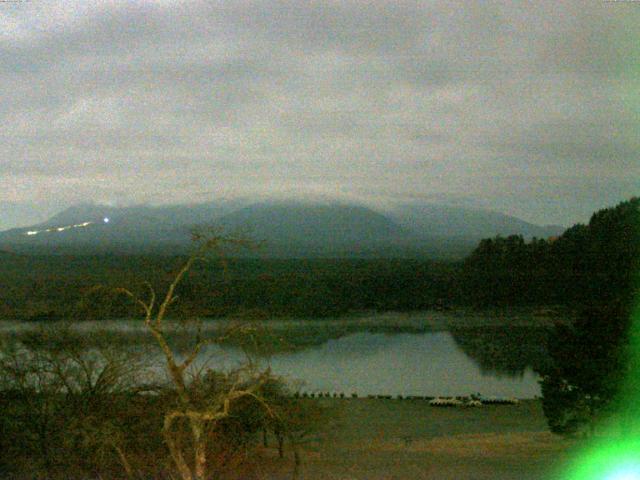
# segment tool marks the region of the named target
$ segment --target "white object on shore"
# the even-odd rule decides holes
[[[463,402],[455,398],[444,398],[438,397],[436,398],[431,400],[429,403],[430,406],[462,406]]]

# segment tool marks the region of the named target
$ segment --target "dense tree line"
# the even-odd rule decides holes
[[[241,311],[259,310],[270,316],[318,317],[339,315],[354,311],[373,310],[418,310],[451,303],[456,265],[426,261],[401,259],[359,260],[342,259],[332,260],[279,260],[235,259],[229,261],[225,268],[215,263],[199,264],[178,290],[179,300],[172,315],[214,317],[233,315]],[[1,259],[4,268],[0,270],[0,318],[33,320],[122,318],[134,316],[136,312],[131,300],[108,289],[124,284],[137,286],[142,290],[146,279],[158,288],[165,286],[176,269],[166,265],[178,265],[185,257],[99,256],[70,257],[60,256],[35,257],[10,256]]]
[[[629,302],[635,286],[634,277],[638,272],[640,252],[637,221],[640,199],[634,198],[615,207],[602,210],[593,214],[588,225],[579,224],[570,228],[557,238],[537,239],[527,242],[520,236],[499,237],[483,240],[465,261],[460,278],[460,285],[469,302],[479,305],[513,304],[563,304],[576,307],[593,304],[604,304],[614,301]]]
[[[618,394],[629,372],[630,350],[630,329],[635,298],[638,294],[640,267],[640,198],[633,198],[614,207],[601,210],[593,214],[588,225],[575,225],[558,238],[526,242],[519,236],[483,240],[464,264],[462,286],[472,302],[482,305],[493,304],[546,303],[567,305],[573,314],[571,322],[558,324],[549,340],[550,362],[540,370],[542,377],[543,408],[553,432],[568,434],[590,430],[598,420],[617,411],[620,406]]]
[[[542,382],[543,406],[552,431],[567,434],[592,431],[597,422],[615,415],[622,419],[630,407],[636,410],[637,396],[637,355],[633,353],[632,329],[640,282],[640,199],[634,198],[615,207],[596,212],[587,226],[578,226],[568,232],[571,243],[562,251],[567,259],[579,248],[584,254],[572,261],[578,274],[576,281],[582,289],[574,321],[569,325],[559,325],[551,339],[549,348],[553,363],[544,373]]]

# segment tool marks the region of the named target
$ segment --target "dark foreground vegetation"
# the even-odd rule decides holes
[[[524,401],[517,405],[500,405],[475,408],[434,408],[427,401],[335,398],[293,400],[282,396],[277,404],[288,413],[287,420],[295,433],[300,464],[299,477],[310,480],[352,478],[372,480],[393,478],[444,479],[474,478],[494,480],[556,478],[552,475],[570,455],[573,444],[548,433],[539,401]],[[63,397],[41,397],[21,392],[18,397],[2,395],[2,449],[0,454],[1,478],[72,479],[179,478],[162,439],[162,415],[177,401],[172,395],[155,389],[154,395],[137,392],[103,395],[85,392]],[[237,406],[232,417],[210,432],[215,441],[209,447],[208,456],[213,460],[209,478],[234,479],[293,479],[295,465],[294,448],[284,437],[280,459],[279,431],[267,421],[256,403],[246,402]],[[180,440],[188,445],[188,431],[180,431]]]
[[[270,369],[259,366],[247,348],[245,360],[232,370],[217,371],[207,363],[196,366],[201,350],[208,342],[197,333],[185,350],[180,350],[171,345],[165,326],[166,313],[176,300],[176,290],[195,264],[224,245],[244,246],[247,241],[224,236],[198,238],[197,247],[175,274],[165,289],[158,291],[148,282],[146,294],[139,294],[125,287],[118,287],[117,293],[131,299],[141,313],[145,330],[162,354],[166,383],[154,386],[146,384],[154,376],[149,369],[160,365],[144,366],[144,354],[137,362],[131,351],[108,345],[101,348],[90,347],[83,337],[66,327],[46,327],[16,343],[5,339],[0,352],[0,426],[3,432],[0,471],[15,478],[179,478],[183,480],[203,480],[220,477],[226,473],[246,478],[245,469],[251,469],[258,431],[262,432],[262,442],[266,444],[270,430],[277,440],[279,456],[284,457],[285,441],[293,452],[293,477],[298,478],[300,463],[299,443],[309,431],[314,414],[314,408],[303,410],[301,402],[288,395],[282,381],[272,375]],[[244,338],[251,345],[254,334],[251,328],[238,323],[224,335]]]
[[[576,226],[569,230],[550,247],[551,261],[556,261],[564,282],[560,284],[574,305],[574,317],[572,323],[558,325],[549,341],[549,364],[542,372],[542,390],[544,411],[553,432],[571,435],[579,433],[593,434],[596,425],[618,415],[626,419],[627,429],[633,430],[628,418],[637,417],[638,410],[636,406],[640,393],[637,377],[640,372],[636,350],[639,346],[633,339],[640,318],[638,310],[640,279],[640,199],[636,198],[596,213],[587,226]]]
[[[183,410],[180,390],[171,382],[159,385],[144,384],[144,378],[150,373],[141,358],[116,348],[88,349],[85,338],[68,330],[44,329],[23,340],[18,349],[5,346],[0,364],[2,384],[0,395],[0,478],[80,479],[97,478],[166,478],[179,477],[174,459],[167,447],[171,442],[191,466],[197,444],[192,442],[189,422],[179,418],[167,429],[167,417]],[[206,423],[202,435],[207,437],[205,456],[207,478],[227,478],[253,466],[253,453],[257,446],[268,442],[278,447],[284,465],[291,472],[300,465],[299,446],[322,419],[322,410],[315,404],[293,399],[282,380],[266,374],[252,375],[245,368],[225,373],[207,370],[191,375],[187,388],[189,403],[187,411],[210,410],[220,413],[218,420]],[[229,401],[227,413],[216,403]],[[250,395],[233,396],[231,392],[251,392]]]

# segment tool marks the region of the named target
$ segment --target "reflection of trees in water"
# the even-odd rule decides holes
[[[362,333],[377,334],[402,334],[411,333],[415,334],[428,332],[427,328],[389,325],[350,325],[346,323],[341,324],[319,323],[312,325],[306,324],[284,330],[277,331],[277,334],[284,339],[284,344],[292,350],[298,350],[310,347],[320,346],[332,340],[336,340],[353,335]],[[366,348],[370,348],[369,344]]]
[[[531,368],[538,373],[547,361],[546,345],[547,329],[539,327],[511,327],[493,326],[449,328],[449,331],[457,346],[478,365],[483,374],[515,378],[523,376],[527,368]],[[292,353],[323,345],[328,342],[357,334],[425,334],[438,332],[423,325],[410,326],[404,325],[366,325],[344,322],[317,322],[270,329],[267,323],[257,336],[256,351],[252,351],[252,346],[247,347],[252,353],[269,355]],[[117,345],[125,349],[131,348],[138,352],[145,347],[151,347],[150,338],[141,332],[104,331],[99,335],[87,335],[87,342],[92,346]],[[192,346],[192,333],[186,327],[172,332],[169,341],[172,347],[179,351],[185,350]],[[377,348],[383,348],[386,344],[383,339],[368,338],[365,342],[355,342],[349,347],[355,356],[371,352]],[[220,342],[221,331],[202,331],[202,337],[214,343],[221,343],[224,348],[237,346],[232,336]],[[20,341],[25,333],[13,335]]]
[[[528,367],[538,373],[548,359],[546,344],[548,329],[537,327],[471,327],[469,328],[451,328],[450,332],[454,340],[464,353],[474,360],[483,373],[511,377],[522,377]]]
[[[256,340],[255,344],[241,345],[252,353],[267,354],[290,353],[321,346],[331,341],[362,333],[391,335],[398,334],[423,334],[433,331],[423,326],[371,325],[343,322],[325,322],[319,321],[271,327],[268,322],[256,326],[254,333]],[[136,350],[155,346],[154,339],[145,332],[137,329],[118,329],[108,330],[98,327],[83,332],[92,334],[86,336],[87,345],[94,348],[115,345]],[[171,347],[179,351],[185,351],[193,347],[193,336],[197,334],[197,328],[192,324],[175,324],[167,337],[167,341]],[[237,347],[239,343],[236,337],[227,333],[231,328],[230,324],[222,323],[215,329],[206,329],[199,333],[202,340],[225,347]],[[29,336],[32,332],[1,331],[0,340],[7,339],[22,341]],[[361,347],[369,351],[376,346],[370,340]]]

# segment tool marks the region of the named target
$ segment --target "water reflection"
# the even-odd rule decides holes
[[[531,362],[537,351],[532,345],[536,337],[511,336],[506,333],[496,336],[496,343],[489,342],[497,332],[483,332],[476,337],[477,332],[438,332],[382,334],[364,331],[325,341],[321,344],[300,350],[275,354],[269,360],[274,372],[287,378],[300,380],[304,391],[357,393],[361,395],[374,394],[442,396],[466,395],[478,392],[487,396],[514,396],[520,398],[531,398],[541,393]],[[212,346],[206,351],[212,363],[230,368],[241,360],[241,352],[237,349]],[[493,358],[491,353],[503,346],[507,353],[500,353]],[[531,355],[521,355],[521,351],[530,351]],[[510,337],[516,342],[509,346]]]
[[[396,334],[392,335],[361,333],[330,341],[319,347],[287,355],[276,355],[271,362],[275,371],[287,376],[305,379],[310,389],[348,392],[357,391],[362,394],[425,395],[433,396],[466,395],[473,392],[479,392],[485,395],[511,395],[523,398],[529,398],[539,394],[537,379],[531,368],[525,368],[520,376],[515,378],[483,372],[477,363],[459,348],[451,334],[446,331],[421,334]]]
[[[440,396],[465,395],[478,392],[487,396],[515,396],[521,398],[530,398],[541,394],[536,375],[546,358],[544,346],[547,330],[537,327],[510,327],[500,326],[452,328],[448,330],[434,330],[424,325],[404,328],[386,325],[329,324],[324,322],[305,323],[301,322],[273,330],[274,337],[283,337],[285,348],[276,348],[274,353],[261,361],[270,363],[274,372],[291,380],[300,380],[303,391],[343,392],[348,395],[353,391],[361,395],[375,394]],[[94,339],[144,354],[155,367],[156,375],[163,375],[163,359],[152,339],[140,324],[131,325],[118,323],[116,328],[97,334],[99,327],[92,329],[85,323],[77,329]],[[243,352],[235,346],[213,344],[204,349],[199,363],[194,367],[203,367],[205,359],[212,368],[232,368],[245,359]],[[171,344],[178,350],[187,351],[193,344],[193,330],[177,329],[170,334]],[[209,324],[209,335],[215,336],[215,329]],[[13,330],[17,338],[22,334]]]
[[[471,327],[450,329],[451,335],[458,346],[470,357],[474,360],[483,373],[498,376],[522,377],[526,371],[532,369],[536,372],[540,372],[548,360],[545,347],[548,333],[548,329],[533,327]]]

